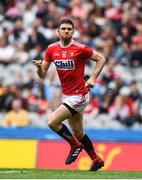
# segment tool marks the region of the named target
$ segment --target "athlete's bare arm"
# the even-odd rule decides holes
[[[98,76],[103,68],[105,63],[105,58],[99,53],[94,50],[93,49],[93,54],[91,58],[91,60],[95,61],[96,63],[95,68],[92,73],[89,79],[86,81],[85,86],[86,87],[90,88],[94,87],[95,81]]]
[[[40,78],[44,79],[48,70],[51,63],[47,62],[43,60],[44,61],[40,60],[33,60],[33,63],[36,65],[37,69],[37,73]]]

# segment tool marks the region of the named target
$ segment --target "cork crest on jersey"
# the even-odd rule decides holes
[[[73,59],[68,59],[64,60],[55,60],[54,63],[55,64],[57,69],[60,70],[74,70],[75,68],[75,64]]]

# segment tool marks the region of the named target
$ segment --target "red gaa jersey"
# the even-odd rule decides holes
[[[93,49],[92,49],[86,45],[82,44],[79,43],[73,40],[72,41],[68,46],[64,47],[63,48],[60,42],[61,41],[59,41],[48,46],[48,47],[45,52],[45,56],[44,60],[48,62],[52,62],[55,64],[61,83],[63,94],[68,95],[84,94],[88,92],[88,88],[85,88],[84,73],[85,65],[85,61],[93,55]]]

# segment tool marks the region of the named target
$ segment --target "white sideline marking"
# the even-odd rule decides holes
[[[5,171],[0,171],[0,174],[10,173],[21,172],[18,170],[9,170]]]

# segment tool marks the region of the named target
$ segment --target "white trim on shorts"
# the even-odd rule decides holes
[[[62,102],[67,104],[68,105],[73,109],[78,112],[83,112],[86,107],[88,104],[90,98],[89,97],[89,91],[88,93],[84,95],[78,94],[80,95],[66,95],[62,94]]]

